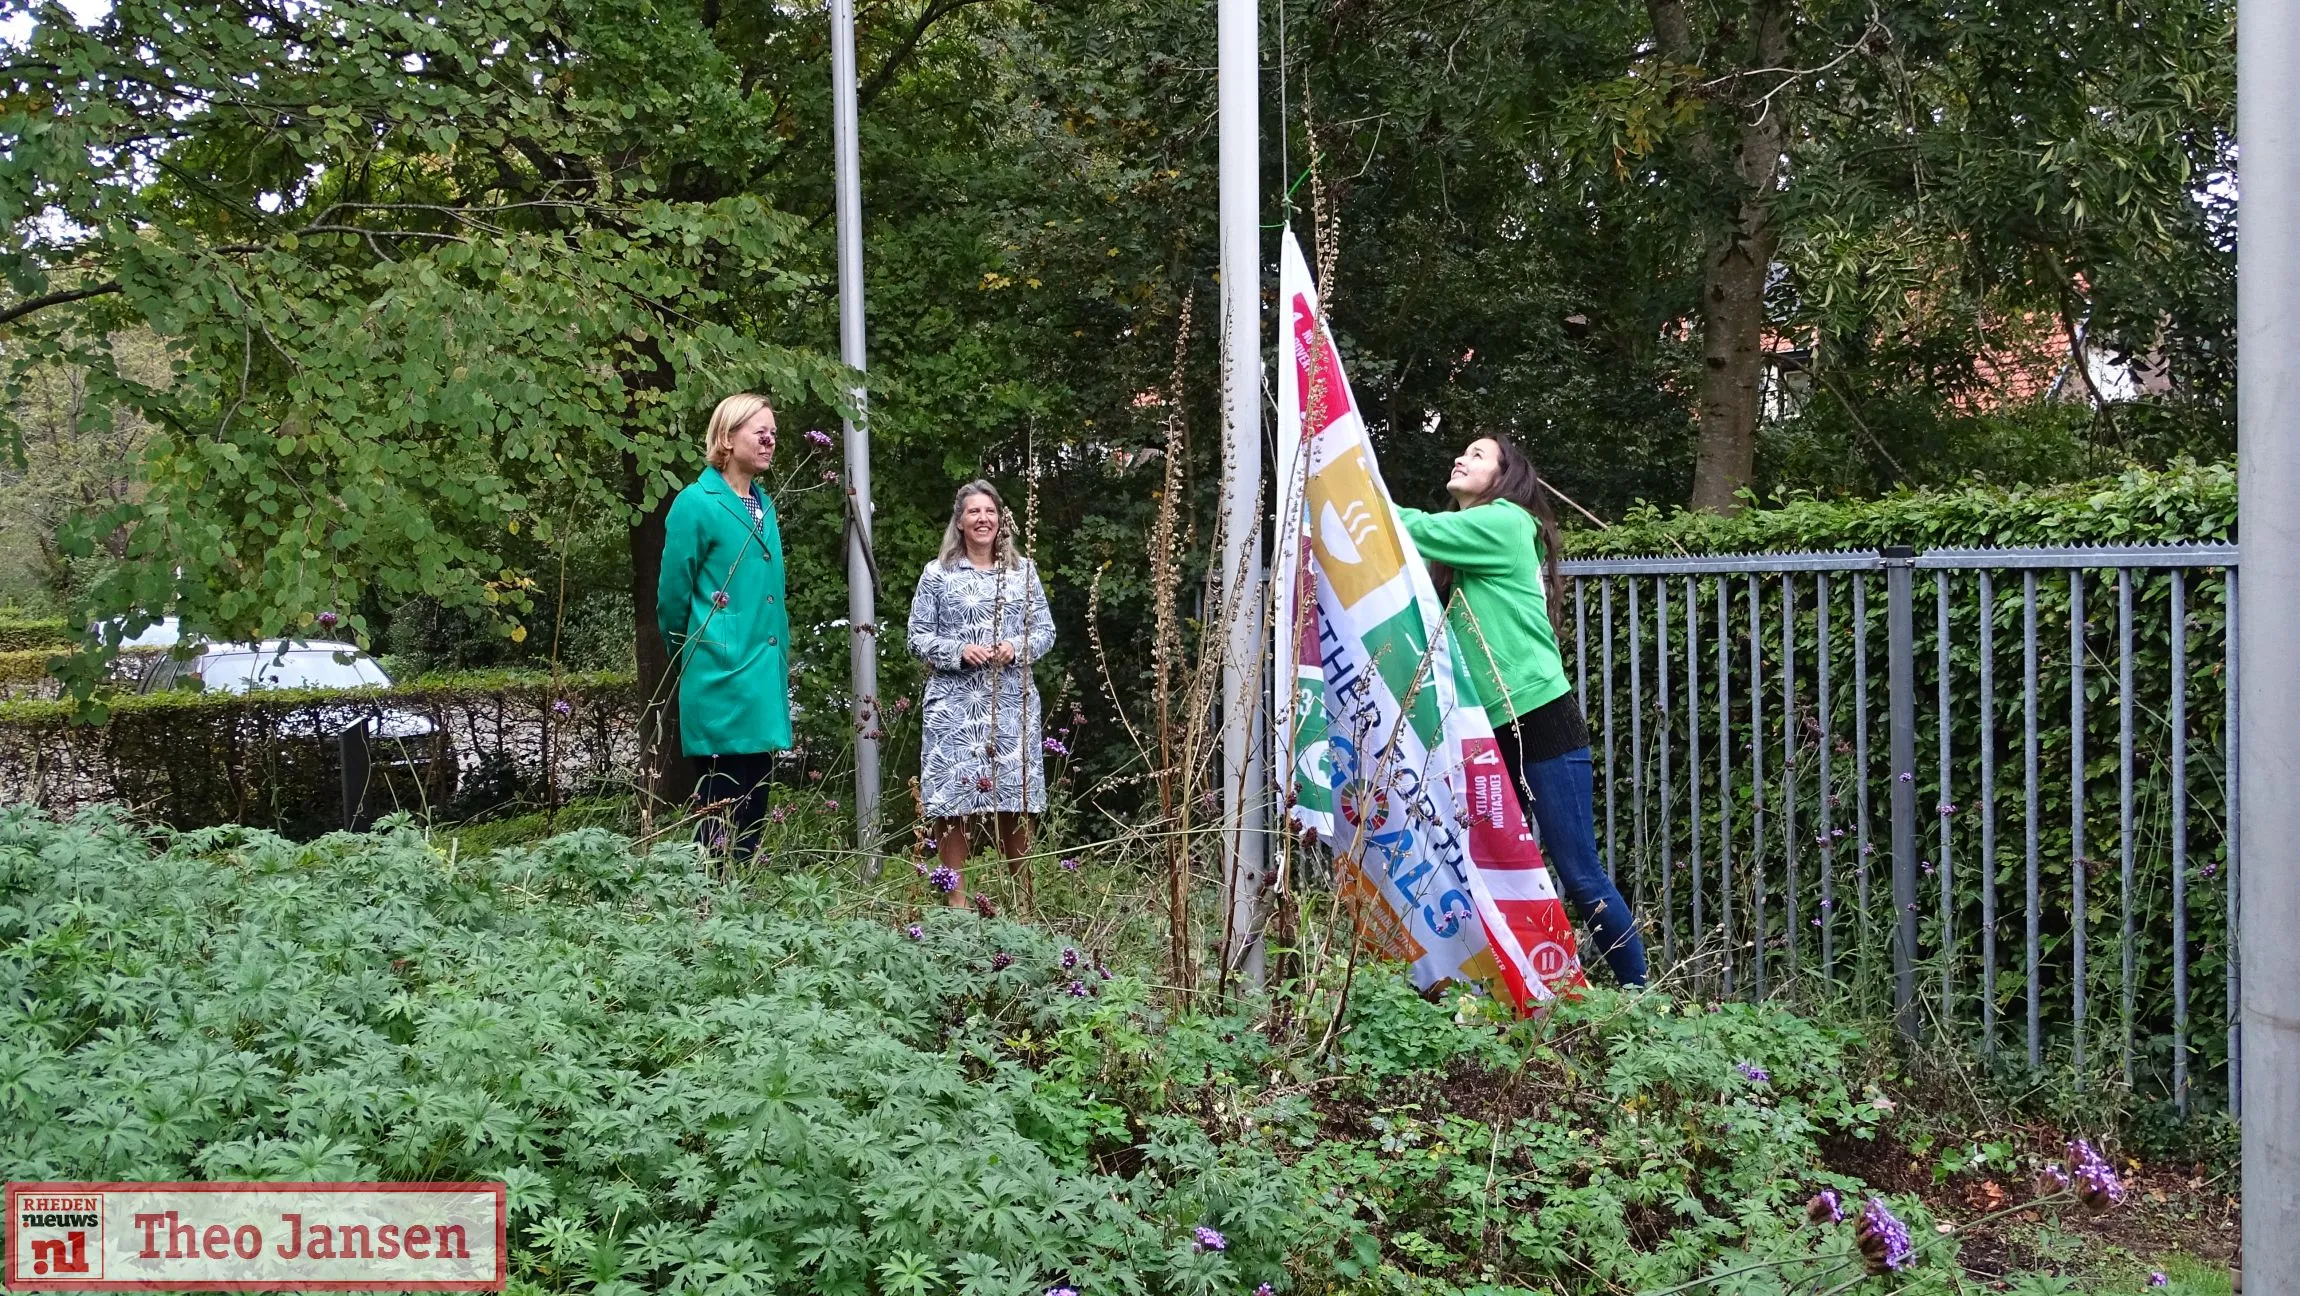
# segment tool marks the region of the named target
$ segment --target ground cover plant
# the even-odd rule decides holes
[[[1857,1035],[1773,1007],[1595,993],[1538,1021],[1505,1026],[1472,999],[1424,1000],[1390,969],[1363,969],[1345,1015],[1313,1002],[1276,1016],[1170,1006],[1163,992],[1064,935],[1070,922],[1031,925],[936,907],[907,869],[863,885],[827,871],[731,880],[682,843],[644,849],[596,827],[480,855],[402,823],[302,844],[244,828],[160,835],[109,812],[58,822],[21,808],[0,815],[0,1155],[17,1178],[499,1178],[511,1185],[516,1289],[632,1296],[639,1291],[952,1293],[1346,1291],[1784,1291],[1872,1281],[1860,1224],[1808,1220],[1808,1199],[1832,1189],[1851,1217],[1869,1200],[1858,1170],[1899,1158],[1889,1074]],[[1956,1291],[1958,1235],[1937,1233],[1928,1200],[1906,1191],[1878,1201],[1911,1231],[1911,1255],[1872,1290]],[[2030,1214],[2077,1231],[2085,1215],[2063,1194]],[[2187,1290],[2215,1291],[2201,1263],[2174,1275]]]

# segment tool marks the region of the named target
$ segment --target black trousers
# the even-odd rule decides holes
[[[771,753],[745,753],[697,757],[700,775],[696,788],[696,800],[705,812],[698,829],[698,839],[715,850],[731,844],[737,853],[747,854],[758,846],[760,827],[768,812],[769,791],[766,780],[773,760]]]

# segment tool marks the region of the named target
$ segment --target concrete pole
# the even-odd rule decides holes
[[[1265,975],[1261,930],[1266,886],[1268,787],[1265,752],[1268,729],[1266,649],[1269,642],[1263,593],[1260,301],[1258,30],[1257,0],[1218,0],[1218,148],[1223,390],[1223,551],[1220,557],[1228,635],[1223,673],[1223,859],[1228,938],[1222,956],[1248,988],[1259,988]]]
[[[2238,592],[2240,845],[2244,868],[2240,882],[2243,1264],[2247,1296],[2300,1293],[2300,939],[2300,795],[2300,640],[2300,396],[2300,76],[2300,7],[2287,0],[2242,0],[2238,16],[2239,242],[2238,330],[2239,472],[2242,566]]]
[[[851,676],[855,738],[855,802],[858,850],[875,853],[880,792],[879,741],[880,719],[877,694],[877,636],[866,388],[859,383],[850,391],[856,417],[844,420],[844,485],[846,492]],[[853,0],[831,0],[835,201],[842,361],[859,375],[866,367],[859,161],[856,50]],[[865,869],[876,872],[874,853]]]

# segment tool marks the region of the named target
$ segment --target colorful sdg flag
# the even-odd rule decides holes
[[[1276,749],[1292,754],[1292,822],[1331,845],[1344,899],[1369,950],[1410,965],[1416,985],[1473,984],[1524,1011],[1583,981],[1571,926],[1507,777],[1491,728],[1425,567],[1392,506],[1296,239],[1289,228],[1281,241],[1281,342],[1290,342],[1291,363],[1279,364],[1276,663],[1296,663],[1291,693],[1276,706]]]

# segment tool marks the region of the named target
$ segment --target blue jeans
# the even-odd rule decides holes
[[[1591,931],[1617,981],[1624,986],[1642,986],[1647,978],[1647,953],[1630,908],[1599,860],[1594,831],[1593,779],[1590,749],[1583,747],[1545,761],[1518,766],[1513,733],[1499,745],[1537,824],[1544,857],[1561,891]]]

